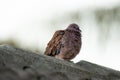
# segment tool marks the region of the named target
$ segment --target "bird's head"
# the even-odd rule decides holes
[[[81,31],[80,32],[82,31],[80,30],[78,25],[74,23],[70,24],[67,28],[69,30]]]

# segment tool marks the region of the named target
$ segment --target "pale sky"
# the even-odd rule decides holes
[[[51,20],[56,14],[62,14],[68,11],[72,11],[75,10],[80,9],[81,11],[87,9],[93,9],[99,7],[107,7],[109,8],[114,6],[120,2],[119,0],[0,0],[0,40],[4,40],[10,38],[10,37],[14,38],[22,45],[28,46],[32,46],[43,47],[43,51],[51,37],[56,29],[51,30],[54,32],[49,31],[47,26],[46,25],[50,19]],[[119,46],[116,48],[111,48],[120,42],[115,40],[113,40],[117,43],[111,45],[111,41],[107,48],[108,50],[104,52],[107,54],[95,54],[99,52],[99,50],[95,49],[92,48],[97,47],[96,44],[95,40],[90,41],[92,42],[87,42],[86,37],[85,38],[85,40],[83,37],[83,47],[80,53],[82,53],[73,60],[76,62],[80,60],[85,60],[89,61],[106,66],[112,68],[120,70],[120,68],[118,62],[119,60],[120,62],[119,56],[117,56],[120,51],[119,49],[117,49]],[[89,35],[87,31],[83,29],[83,34],[86,36]],[[63,27],[68,25],[65,25],[61,27],[58,26],[60,30],[67,27]],[[109,51],[109,49],[113,49],[113,52]],[[119,51],[115,53],[114,51]],[[98,36],[97,35],[93,35],[96,36]],[[62,23],[61,25],[63,25]],[[94,34],[94,32],[92,33]],[[49,36],[46,36],[47,35]],[[109,53],[111,54],[108,54]]]

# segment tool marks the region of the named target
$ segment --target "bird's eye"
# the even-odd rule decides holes
[[[72,27],[78,30],[79,28],[75,26]]]
[[[74,26],[72,27],[76,29],[76,27]]]

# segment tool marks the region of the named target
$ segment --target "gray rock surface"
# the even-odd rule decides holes
[[[80,62],[76,64],[74,63],[61,60],[59,60],[55,58],[40,54],[37,54],[33,52],[20,49],[16,48],[6,45],[0,45],[0,80],[120,80],[120,72],[115,70],[114,70],[104,67],[85,61],[80,61]]]

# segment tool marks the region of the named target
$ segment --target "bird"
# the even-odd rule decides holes
[[[81,35],[81,31],[79,27],[76,23],[73,23],[69,25],[68,26],[65,30],[59,30],[55,31],[55,32],[52,38],[48,43],[44,53],[45,55],[54,57],[62,60],[69,61],[76,57],[80,51],[81,49],[82,44]]]

